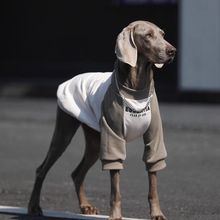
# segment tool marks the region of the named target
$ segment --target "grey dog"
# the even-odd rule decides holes
[[[86,145],[84,156],[79,164],[72,174],[72,178],[75,185],[75,189],[78,197],[80,209],[83,214],[99,214],[98,209],[89,202],[84,191],[83,184],[86,174],[99,157],[102,162],[104,170],[109,170],[110,174],[111,186],[110,212],[109,219],[118,220],[122,219],[121,209],[120,178],[120,170],[123,169],[123,161],[125,160],[126,152],[125,144],[132,135],[133,139],[143,136],[145,148],[143,158],[148,172],[149,184],[149,192],[148,197],[151,219],[156,220],[165,220],[166,218],[162,212],[160,207],[157,186],[157,172],[166,166],[165,159],[167,155],[163,139],[163,133],[162,126],[158,104],[154,86],[153,73],[153,65],[160,69],[166,63],[170,63],[174,58],[176,50],[173,46],[164,39],[164,31],[154,24],[146,21],[134,21],[124,28],[117,38],[115,50],[117,58],[113,72],[103,73],[87,73],[78,75],[59,86],[58,93],[58,102],[56,124],[54,133],[49,150],[45,159],[36,172],[36,177],[34,186],[28,206],[28,213],[34,215],[43,215],[42,211],[40,207],[40,195],[43,182],[49,170],[66,149],[81,124],[85,135]],[[135,103],[143,107],[137,109]]]

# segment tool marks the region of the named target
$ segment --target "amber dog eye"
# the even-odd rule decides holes
[[[163,38],[165,36],[165,32],[163,31],[160,32],[162,36]]]
[[[146,36],[146,38],[153,38],[153,34],[151,33],[147,33]]]

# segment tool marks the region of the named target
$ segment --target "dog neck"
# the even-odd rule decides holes
[[[119,73],[118,75],[118,79],[121,84],[131,89],[135,90],[139,90],[150,89],[150,85],[153,79],[152,63],[144,62],[140,60],[137,61],[137,65],[135,67],[131,67],[131,66],[122,62],[118,60],[117,63],[117,69]]]

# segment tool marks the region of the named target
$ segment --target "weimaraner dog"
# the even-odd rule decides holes
[[[70,143],[79,126],[82,125],[85,137],[86,145],[84,156],[78,166],[71,175],[75,186],[76,193],[78,197],[80,209],[83,214],[99,214],[98,209],[89,202],[84,191],[83,184],[86,175],[88,171],[99,157],[102,162],[103,170],[109,170],[111,186],[110,207],[109,219],[114,220],[118,220],[122,219],[120,186],[119,182],[120,178],[120,170],[123,169],[123,162],[126,156],[126,142],[130,141],[142,136],[144,141],[144,151],[143,160],[146,165],[149,181],[149,191],[148,198],[150,210],[150,215],[152,220],[165,220],[166,218],[162,212],[160,207],[157,186],[157,172],[166,166],[165,159],[167,155],[163,139],[163,132],[157,99],[154,86],[153,75],[154,66],[160,69],[164,64],[169,63],[174,59],[176,49],[164,39],[164,31],[154,24],[146,21],[134,21],[124,28],[117,38],[115,52],[117,58],[113,72],[97,73],[88,73],[80,74],[65,82],[60,85],[57,93],[58,99],[58,103],[56,123],[54,134],[46,158],[36,171],[36,177],[34,186],[28,206],[28,212],[32,215],[43,215],[42,211],[40,207],[40,195],[43,182],[49,170],[56,161],[62,154]]]

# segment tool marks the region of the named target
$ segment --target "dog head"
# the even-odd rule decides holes
[[[174,59],[176,50],[173,46],[164,39],[164,35],[165,35],[164,31],[154,24],[146,21],[136,21],[131,23],[126,27],[122,31],[117,38],[115,50],[117,58],[122,62],[126,63],[133,67],[135,67],[139,58],[149,63],[155,64],[156,67],[161,68],[164,63],[169,63]]]

